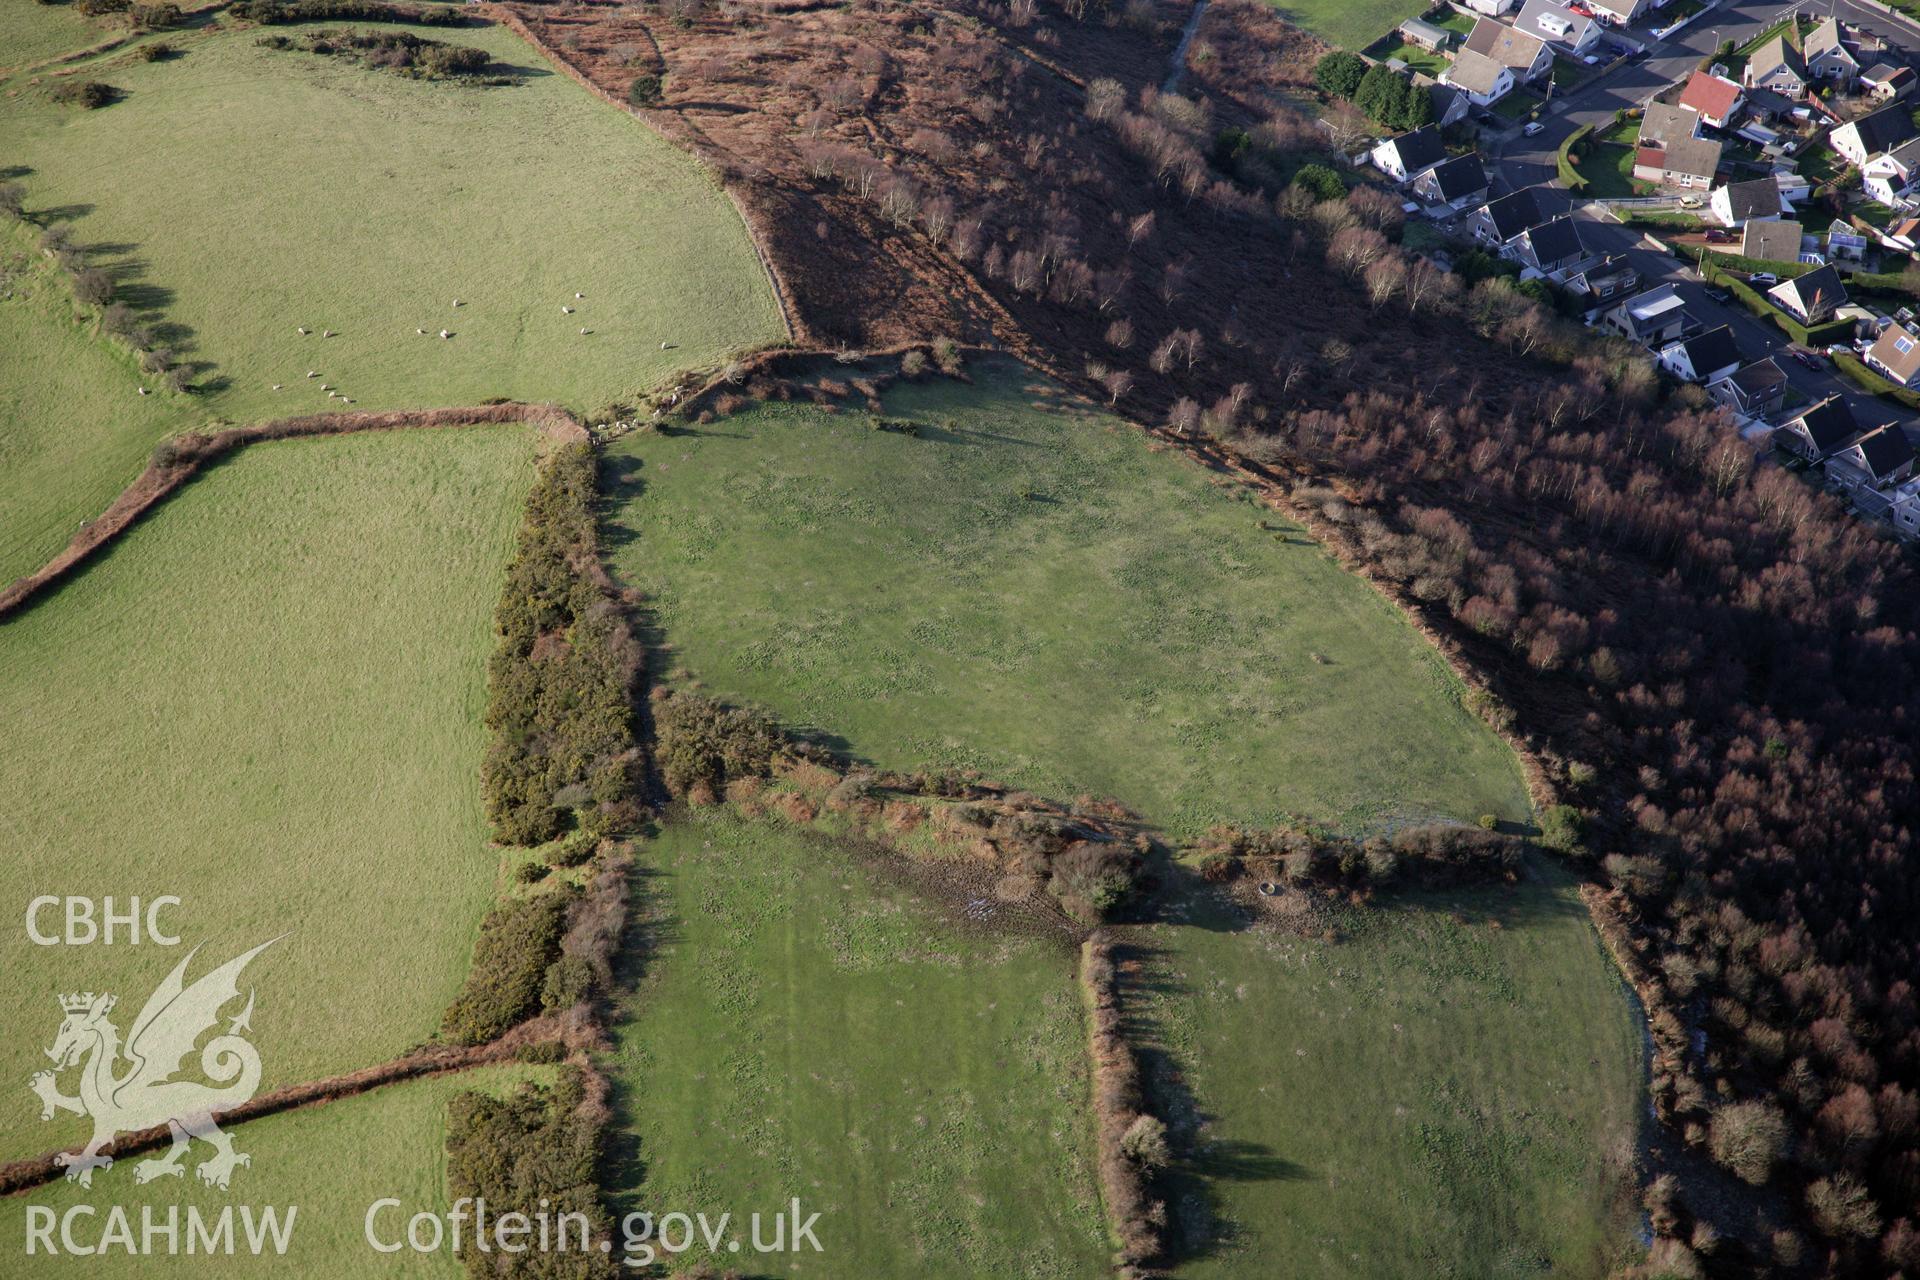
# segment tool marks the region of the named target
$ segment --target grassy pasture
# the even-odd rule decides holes
[[[92,22],[70,3],[43,4],[35,0],[5,0],[0,6],[0,71],[27,66],[66,52],[86,48],[111,36],[112,30],[105,25]]]
[[[361,1280],[374,1277],[413,1280],[456,1280],[465,1272],[453,1254],[378,1253],[364,1237],[364,1218],[373,1201],[394,1196],[406,1207],[382,1211],[376,1225],[383,1242],[401,1237],[407,1218],[420,1211],[443,1213],[449,1207],[445,1148],[447,1109],[453,1095],[469,1090],[505,1094],[522,1080],[548,1078],[552,1070],[514,1064],[410,1082],[322,1105],[265,1117],[230,1129],[236,1149],[251,1156],[252,1164],[235,1171],[230,1191],[205,1187],[191,1171],[208,1150],[195,1143],[184,1176],[135,1185],[131,1162],[98,1174],[90,1190],[59,1182],[20,1197],[0,1219],[0,1252],[10,1259],[25,1259],[27,1205],[43,1205],[61,1214],[76,1204],[96,1205],[100,1216],[77,1223],[76,1236],[84,1243],[96,1238],[112,1205],[126,1209],[138,1239],[141,1208],[150,1206],[162,1223],[169,1208],[178,1206],[182,1223],[182,1256],[131,1257],[119,1250],[80,1260],[42,1257],[23,1265],[44,1268],[33,1275],[83,1270],[102,1277],[195,1277],[260,1276],[276,1266],[315,1280]],[[185,1253],[185,1214],[192,1205],[209,1221],[228,1205],[236,1206],[235,1238],[239,1239],[238,1205],[298,1209],[284,1257]]]
[[[1522,889],[1406,895],[1344,917],[1345,940],[1331,944],[1262,926],[1249,928],[1231,907],[1196,904],[1190,921],[1133,931],[1147,962],[1142,1002],[1150,1062],[1181,1069],[1182,1124],[1199,1135],[1198,1157],[1182,1168],[1176,1201],[1186,1260],[1176,1274],[1213,1280],[1271,1276],[1279,1259],[1289,1277],[1492,1280],[1541,1275],[1599,1277],[1635,1225],[1614,1198],[1640,1110],[1640,1049],[1628,1002],[1570,884],[1556,869],[1539,863]]]
[[[1404,618],[1296,528],[1261,528],[1273,515],[1240,494],[1221,491],[1187,459],[1153,451],[1140,432],[1049,389],[1013,362],[977,361],[971,386],[944,380],[896,388],[886,411],[924,424],[920,438],[868,429],[865,415],[778,404],[753,408],[705,429],[625,437],[609,453],[615,484],[607,541],[617,575],[647,592],[670,656],[718,695],[765,704],[787,720],[841,736],[852,753],[887,766],[974,765],[998,779],[1062,798],[1088,792],[1115,797],[1181,834],[1221,821],[1266,824],[1290,812],[1353,828],[1401,813],[1524,818],[1528,807],[1512,754],[1460,705],[1460,684]]]
[[[428,37],[478,46],[527,75],[520,86],[485,88],[415,80],[310,54],[262,49],[252,28],[189,38],[182,56],[152,64],[115,54],[87,71],[125,91],[126,99],[96,112],[58,106],[21,77],[0,100],[1,163],[25,168],[29,213],[70,220],[75,238],[120,279],[121,295],[196,367],[206,394],[189,402],[196,417],[250,421],[339,407],[320,387],[335,388],[362,409],[470,404],[494,396],[561,401],[584,411],[653,384],[668,372],[783,336],[777,305],[737,215],[718,188],[685,154],[561,76],[505,28],[421,29]],[[33,507],[0,536],[0,573],[14,577],[24,545],[50,553],[80,519],[96,514],[136,453],[176,424],[138,401],[128,374],[47,358],[75,341],[70,333],[26,334],[38,314],[0,302],[1,447],[29,454],[34,470],[0,469],[0,502]],[[5,10],[41,8],[29,0],[8,0]]]
[[[607,1065],[617,1081],[617,1147],[632,1157],[627,1174],[614,1173],[622,1210],[733,1212],[743,1234],[748,1213],[770,1213],[796,1196],[821,1216],[816,1232],[823,1252],[717,1259],[761,1276],[1092,1277],[1107,1275],[1105,1229],[1093,1179],[1085,1041],[1071,945],[1065,939],[991,933],[942,919],[909,892],[884,884],[835,844],[780,825],[707,810],[675,821],[642,850],[637,895],[654,941]]]
[[[142,379],[130,351],[95,335],[91,325],[77,320],[69,282],[35,246],[27,229],[9,220],[0,223],[0,394],[0,584],[35,570],[70,540],[81,518],[98,514],[141,469],[155,439],[202,420],[190,398],[166,391],[155,379]],[[137,387],[148,384],[153,394],[139,396]]]
[[[1424,0],[1366,0],[1362,3],[1344,3],[1340,0],[1269,0],[1271,7],[1284,20],[1308,31],[1335,46],[1356,51],[1364,49],[1376,40],[1394,31],[1403,20],[1421,15],[1431,5]]]
[[[146,997],[192,944],[206,943],[192,976],[263,940],[288,934],[248,969],[267,1088],[383,1060],[426,1037],[464,973],[480,916],[493,895],[499,859],[487,848],[477,779],[490,618],[532,470],[532,434],[523,427],[491,427],[273,443],[252,447],[193,482],[66,586],[0,628],[0,723],[8,728],[0,763],[0,896],[16,923],[0,937],[1,1078],[26,1081],[60,1022],[55,994],[80,989],[118,993],[124,1032]],[[42,894],[184,899],[166,920],[184,946],[31,946],[20,924],[29,899]],[[76,1116],[42,1124],[27,1104],[0,1110],[0,1158],[33,1154],[84,1136]]]

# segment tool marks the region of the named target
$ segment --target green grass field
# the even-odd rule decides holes
[[[1597,1279],[1636,1223],[1615,1197],[1633,1151],[1640,1095],[1639,1039],[1617,977],[1565,876],[1540,863],[1522,889],[1408,895],[1343,915],[1341,943],[1317,942],[1267,925],[1244,929],[1232,908],[1195,906],[1191,924],[1154,925],[1129,932],[1150,958],[1142,997],[1151,1062],[1178,1067],[1187,1104],[1174,1113],[1200,1140],[1175,1197],[1185,1254],[1179,1275],[1222,1280],[1254,1277],[1497,1280],[1547,1274]]]
[[[71,3],[42,4],[35,0],[5,0],[0,5],[0,71],[28,66],[63,53],[86,48],[114,34],[114,28],[90,21]]]
[[[479,918],[494,894],[499,859],[487,848],[478,781],[490,619],[532,471],[533,438],[525,427],[494,427],[273,443],[251,448],[193,482],[65,587],[0,628],[0,723],[8,728],[0,763],[0,886],[18,914],[39,894],[184,899],[166,920],[185,946],[31,946],[16,919],[1,939],[1,1078],[24,1083],[60,1024],[56,994],[81,989],[119,994],[123,1029],[189,945],[207,944],[193,975],[270,937],[289,935],[247,970],[259,998],[253,1021],[269,1087],[380,1061],[427,1037],[465,972]],[[0,1159],[53,1149],[84,1133],[75,1116],[42,1125],[23,1091],[21,1105],[0,1110]]]
[[[43,1275],[74,1269],[105,1277],[204,1277],[261,1276],[278,1267],[315,1280],[361,1280],[366,1277],[454,1280],[466,1273],[451,1253],[377,1252],[365,1241],[365,1216],[376,1199],[399,1198],[405,1210],[383,1209],[374,1226],[383,1244],[403,1234],[407,1218],[418,1211],[444,1213],[448,1206],[445,1145],[447,1108],[454,1094],[468,1090],[505,1093],[523,1079],[550,1077],[551,1070],[514,1065],[490,1068],[390,1086],[362,1095],[247,1122],[230,1129],[236,1149],[252,1157],[251,1165],[236,1170],[228,1192],[206,1187],[190,1171],[205,1154],[195,1143],[184,1176],[135,1185],[130,1161],[99,1174],[89,1190],[60,1181],[19,1198],[0,1217],[0,1256],[10,1258],[8,1274]],[[124,1208],[138,1240],[142,1207],[151,1207],[160,1221],[176,1205],[182,1220],[181,1256],[165,1256],[164,1237],[156,1237],[156,1254],[135,1258],[118,1249],[85,1259],[66,1257],[25,1259],[27,1206],[45,1206],[62,1215],[74,1205],[93,1205],[99,1216],[76,1219],[75,1234],[83,1244],[97,1240],[111,1206]],[[297,1209],[286,1253],[280,1257],[197,1253],[186,1257],[185,1217],[191,1205],[210,1221],[228,1206],[243,1206]]]
[[[1431,5],[1424,0],[1367,0],[1360,4],[1344,3],[1339,0],[1269,0],[1270,6],[1281,18],[1314,34],[1337,47],[1358,51],[1364,49],[1374,41],[1394,31],[1401,22],[1424,13]]]
[[[314,55],[258,48],[256,29],[182,40],[183,56],[152,64],[116,53],[87,71],[125,91],[125,100],[94,112],[59,106],[21,79],[0,100],[1,163],[24,168],[30,214],[70,219],[76,239],[119,278],[122,293],[213,389],[189,402],[193,417],[250,421],[342,407],[319,388],[331,386],[363,409],[471,404],[493,396],[562,401],[583,412],[652,385],[665,374],[784,336],[777,306],[739,218],[715,183],[678,149],[561,76],[504,27],[425,31],[428,36],[481,47],[527,76],[520,86],[485,88],[415,80]],[[33,508],[0,523],[0,575],[53,553],[81,519],[97,514],[126,470],[172,423],[139,400],[124,370],[96,371],[49,358],[75,343],[71,333],[26,334],[41,312],[0,305],[0,446],[30,465],[0,471],[0,503]]]
[[[753,823],[713,809],[676,821],[641,849],[637,902],[651,917],[651,947],[610,1061],[630,1164],[612,1183],[626,1210],[770,1213],[797,1196],[819,1218],[820,1253],[719,1258],[756,1276],[1099,1277],[1108,1274],[1105,1228],[1093,1179],[1085,1037],[1070,941],[954,924],[853,861],[838,845],[771,822]]]
[[[1086,410],[1010,362],[976,361],[971,386],[945,380],[897,388],[886,409],[926,425],[919,438],[868,429],[864,416],[776,403],[686,433],[629,435],[612,448],[607,470],[616,479],[607,541],[618,576],[646,591],[670,655],[717,695],[764,704],[789,721],[844,738],[851,752],[885,766],[974,765],[1000,780],[1066,799],[1086,791],[1119,799],[1168,829],[1191,835],[1218,821],[1265,824],[1292,812],[1354,828],[1401,814],[1525,818],[1527,802],[1511,752],[1461,706],[1459,682],[1395,610],[1303,534],[1177,455],[1153,452],[1139,430]]]
[[[166,433],[201,422],[190,397],[168,392],[153,379],[142,379],[130,351],[95,335],[91,325],[76,320],[70,285],[19,224],[0,222],[0,478],[0,584],[36,570],[71,538],[81,518],[98,514],[140,471],[154,442]],[[149,384],[153,394],[139,396],[137,387]]]

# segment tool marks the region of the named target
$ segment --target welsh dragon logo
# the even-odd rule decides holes
[[[118,998],[90,992],[58,997],[65,1016],[52,1046],[46,1052],[55,1069],[36,1073],[28,1084],[42,1102],[41,1120],[51,1120],[57,1110],[92,1117],[94,1135],[80,1153],[62,1152],[54,1157],[68,1180],[90,1187],[94,1170],[111,1168],[113,1157],[99,1153],[116,1135],[166,1125],[173,1143],[164,1154],[138,1162],[134,1175],[137,1184],[183,1173],[182,1162],[193,1138],[212,1146],[215,1153],[195,1167],[200,1181],[226,1190],[235,1168],[251,1162],[214,1123],[214,1115],[250,1100],[259,1086],[262,1065],[256,1048],[239,1033],[249,1031],[254,999],[250,989],[244,1009],[229,1019],[226,1032],[212,1037],[199,1052],[200,1070],[213,1084],[173,1079],[203,1033],[218,1026],[221,1009],[239,996],[238,977],[248,963],[277,940],[273,938],[186,985],[183,977],[198,948],[188,954],[147,1000],[123,1041],[110,1017]],[[77,1097],[59,1092],[58,1073],[80,1067]]]

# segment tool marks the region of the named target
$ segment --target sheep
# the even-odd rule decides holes
[[[326,384],[322,383],[319,389],[328,392],[332,394],[333,388]]]
[[[320,376],[317,371],[309,371],[305,376],[309,379],[315,378]]]
[[[282,389],[282,384],[273,384],[271,389],[274,391],[278,391]]]
[[[310,331],[305,326],[297,326],[297,332],[302,336],[308,335]]]
[[[416,328],[416,334],[424,336],[428,333],[424,328]]]
[[[574,308],[564,305],[561,306],[562,313],[570,315],[574,313]]]
[[[452,335],[449,330],[443,329],[439,331],[439,337],[443,339],[449,339]]]
[[[458,298],[454,298],[452,302],[452,307],[457,308],[461,305],[461,301]]]
[[[330,330],[323,330],[322,334],[323,338],[330,338],[336,335]]]
[[[669,349],[669,343],[666,341],[662,341],[659,348],[663,351]]]
[[[138,388],[138,394],[143,397],[148,395],[149,393],[147,388],[143,386]]]
[[[579,331],[580,334],[584,336],[590,334],[591,330],[583,326]]]

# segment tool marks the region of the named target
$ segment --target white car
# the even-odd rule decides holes
[[[1536,121],[1530,121],[1524,125],[1522,130],[1523,136],[1530,137],[1536,136],[1545,130],[1545,126],[1542,122]]]
[[[1685,209],[1697,209],[1703,206],[1703,202],[1698,196],[1687,196],[1680,199],[1678,202],[1679,207]]]

